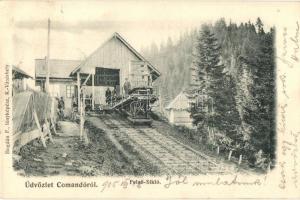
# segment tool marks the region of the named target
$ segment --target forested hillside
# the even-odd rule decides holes
[[[163,94],[162,98],[165,104],[175,97],[183,89],[190,89],[190,69],[193,65],[198,71],[198,78],[200,82],[200,86],[196,88],[195,92],[200,94],[198,100],[205,104],[195,104],[191,111],[194,122],[206,143],[213,143],[247,156],[250,161],[255,154],[265,158],[265,163],[275,158],[275,82],[274,43],[275,32],[273,27],[266,31],[260,18],[254,23],[249,21],[238,25],[231,22],[227,25],[224,19],[220,19],[214,24],[204,24],[197,30],[192,31],[181,36],[179,41],[174,45],[170,38],[165,45],[161,45],[159,49],[154,43],[149,49],[144,50],[145,56],[161,71],[163,75],[158,83]]]
[[[175,44],[169,36],[167,41],[159,45],[153,43],[150,47],[142,49],[142,53],[152,64],[158,68],[162,75],[155,83],[159,87],[162,98],[163,105],[165,106],[180,93],[180,91],[188,87],[190,80],[190,68],[192,65],[193,57],[192,53],[195,42],[197,32],[198,31],[194,30],[190,32],[186,32],[180,36],[180,38]]]

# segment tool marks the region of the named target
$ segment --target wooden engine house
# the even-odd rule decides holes
[[[116,33],[105,42],[73,70],[70,75],[77,83],[77,88],[75,92],[77,99],[84,97],[91,110],[97,110],[97,108],[115,109],[123,112],[127,114],[129,119],[135,123],[138,122],[150,122],[149,113],[151,106],[157,99],[153,86],[153,82],[160,76],[160,72],[117,33]],[[107,89],[116,91],[116,97],[108,104],[106,100],[105,93]],[[125,80],[129,81],[131,87],[129,93],[125,95],[124,86]]]

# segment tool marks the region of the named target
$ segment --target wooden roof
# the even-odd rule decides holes
[[[188,98],[188,94],[185,92],[183,91],[179,93],[175,98],[175,99],[172,100],[166,108],[166,110],[172,110],[170,109],[177,110],[186,110],[190,108],[190,104],[191,100]]]
[[[98,51],[108,42],[112,39],[115,38],[116,38],[122,42],[134,55],[142,61],[146,62],[150,68],[152,72],[153,73],[158,77],[162,74],[148,61],[138,52],[118,33],[116,32],[106,41],[99,47],[89,56],[84,61],[80,63],[80,65],[73,70],[70,75],[73,75],[78,72],[78,70],[86,65],[87,61]]]
[[[34,78],[31,76],[21,69],[15,66],[12,66],[13,79],[17,79],[30,78]]]
[[[72,78],[68,75],[82,62],[79,60],[70,60],[54,59],[50,59],[49,62],[50,74],[50,78],[62,78],[67,79]],[[47,70],[46,63],[45,59],[35,59],[35,77],[38,78],[45,78],[47,74]]]

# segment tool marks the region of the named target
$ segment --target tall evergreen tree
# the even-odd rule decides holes
[[[234,97],[235,91],[235,86],[230,75],[225,73],[225,68],[220,62],[220,47],[217,40],[211,30],[209,26],[204,25],[201,30],[199,39],[198,40],[197,50],[195,58],[196,59],[195,64],[197,65],[199,74],[199,79],[202,86],[200,89],[202,93],[206,97],[204,101],[209,108],[206,113],[198,109],[192,109],[192,116],[194,116],[194,123],[198,124],[201,120],[207,126],[218,130],[218,131],[231,138],[236,138],[237,129],[240,123],[239,115],[237,111]]]
[[[245,121],[253,127],[252,132],[251,139],[252,143],[258,151],[260,148],[264,153],[269,154],[271,158],[274,158],[275,142],[275,97],[274,99],[275,91],[275,78],[274,47],[274,32],[272,29],[271,32],[266,34],[263,32],[258,32],[259,36],[260,45],[259,45],[255,64],[254,62],[251,63],[254,70],[252,70],[254,75],[253,80],[255,84],[253,84],[250,91],[253,97],[253,107],[245,108],[247,112],[246,116]]]

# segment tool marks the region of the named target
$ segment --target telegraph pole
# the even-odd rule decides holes
[[[49,90],[50,69],[49,65],[50,55],[50,20],[48,17],[48,27],[47,48],[46,64],[47,71],[46,78],[46,88],[45,88],[47,93],[51,92]]]

